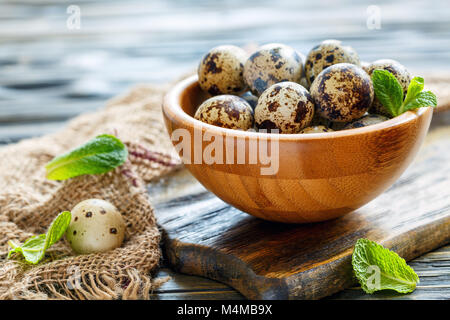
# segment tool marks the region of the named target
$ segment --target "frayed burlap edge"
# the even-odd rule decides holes
[[[152,279],[152,274],[158,266],[161,256],[159,244],[160,235],[146,191],[146,183],[178,167],[181,163],[174,154],[162,121],[161,108],[162,99],[167,87],[142,85],[134,88],[127,94],[111,100],[106,107],[96,112],[82,115],[69,122],[63,130],[43,137],[26,140],[0,149],[0,258],[0,299],[148,299],[151,292],[167,279]],[[28,265],[19,258],[15,260],[5,260],[8,249],[7,240],[22,242],[31,235],[44,232],[52,220],[59,212],[72,209],[75,204],[88,198],[102,198],[114,204],[122,214],[127,226],[124,244],[119,248],[103,253],[84,255],[76,255],[64,240],[49,249],[45,259],[35,266]],[[129,152],[128,162],[108,174],[92,176],[83,176],[60,182],[46,180],[44,165],[55,156],[75,147],[101,133],[115,134],[127,145]]]

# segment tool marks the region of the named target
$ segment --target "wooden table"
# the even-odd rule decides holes
[[[364,0],[350,6],[351,1],[254,1],[229,1],[224,5],[209,1],[141,0],[119,1],[81,0],[76,2],[81,11],[80,29],[67,27],[69,2],[63,3],[58,0],[13,0],[0,2],[0,144],[12,143],[21,139],[53,132],[64,125],[66,120],[80,113],[97,109],[103,105],[105,100],[140,82],[166,82],[194,69],[201,55],[213,46],[225,43],[244,45],[254,43],[281,42],[289,44],[306,54],[310,48],[323,39],[330,38],[340,39],[353,46],[367,62],[387,57],[399,60],[416,73],[436,71],[449,74],[450,70],[450,3],[437,0],[424,2],[418,0],[378,1],[379,8],[368,8],[374,1]],[[410,262],[422,280],[418,288],[412,295],[400,296],[383,293],[367,296],[358,288],[348,289],[329,298],[336,299],[374,299],[385,298],[408,299],[450,299],[450,246],[446,246]],[[241,295],[226,285],[202,278],[177,274],[163,266],[158,276],[169,275],[173,278],[153,294],[155,299],[243,299]],[[369,18],[377,18],[377,9],[381,10],[381,28],[377,29]]]

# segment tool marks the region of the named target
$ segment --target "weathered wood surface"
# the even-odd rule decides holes
[[[7,0],[0,3],[0,143],[8,143],[58,130],[66,120],[80,113],[96,109],[104,105],[104,100],[122,92],[135,83],[167,81],[195,68],[197,61],[207,49],[226,42],[241,45],[249,43],[284,42],[294,46],[304,53],[317,42],[326,38],[338,38],[355,47],[366,62],[387,57],[399,60],[417,74],[439,71],[447,78],[450,70],[450,2],[435,0],[425,2],[418,0],[378,1],[381,11],[381,30],[370,30],[366,28],[367,7],[375,3],[371,0],[355,1],[240,1],[214,2],[208,1],[142,0],[118,1],[83,0],[75,2],[82,8],[81,30],[66,29],[67,7],[73,3],[56,0]],[[447,246],[445,251],[436,251],[418,259],[428,275],[421,277],[421,284],[414,294],[402,298],[449,299],[450,276],[448,271],[450,253]],[[173,279],[156,293],[158,298],[229,298],[242,297],[235,291],[213,281],[172,273]],[[337,297],[368,298],[359,290],[347,290]],[[199,293],[195,284],[200,281],[211,288],[208,293]]]
[[[379,242],[393,249],[406,259],[410,260],[426,252],[450,242],[450,152],[450,127],[445,126],[436,129],[428,136],[427,143],[422,149],[418,158],[402,177],[386,192],[362,208],[339,219],[321,223],[295,226],[271,223],[254,218],[226,204],[208,192],[193,193],[157,204],[157,218],[165,233],[164,241],[165,251],[169,264],[179,272],[204,276],[224,282],[232,286],[248,298],[269,299],[303,298],[308,299],[325,297],[354,284],[351,271],[350,258],[353,246],[358,238],[365,237]],[[180,184],[180,176],[175,181]],[[168,190],[176,190],[176,185]]]
[[[403,295],[388,291],[377,293],[373,295],[366,295],[359,286],[352,287],[335,294],[326,299],[379,299],[418,300],[439,299],[446,300],[450,300],[450,246],[443,247],[413,260],[408,264],[413,268],[420,278],[420,283],[414,292],[408,295]],[[152,298],[161,300],[172,299],[245,299],[241,294],[224,284],[201,277],[185,275],[174,272],[167,268],[163,268],[158,275],[163,276],[170,276],[171,280],[166,283],[160,288],[153,293]]]

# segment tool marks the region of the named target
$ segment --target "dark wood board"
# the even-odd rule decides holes
[[[414,292],[406,295],[397,293],[393,291],[384,291],[371,295],[367,294],[358,286],[351,287],[329,297],[326,299],[340,300],[344,299],[361,300],[394,299],[392,300],[450,300],[450,245],[448,245],[416,258],[408,263],[420,277],[420,282]],[[170,276],[170,280],[165,283],[159,288],[152,293],[151,298],[161,300],[186,299],[206,299],[210,300],[223,299],[229,300],[242,299],[246,299],[240,293],[226,285],[203,277],[194,276],[177,273],[164,266],[157,274],[158,277],[165,277]]]
[[[250,299],[318,299],[332,294],[355,284],[352,274],[350,260],[353,247],[358,238],[365,237],[378,242],[394,250],[407,260],[411,259],[450,242],[450,128],[446,124],[432,131],[415,162],[389,190],[364,207],[342,218],[326,222],[306,225],[291,225],[268,222],[254,218],[226,204],[208,192],[198,193],[193,196],[179,197],[174,201],[160,203],[156,210],[159,223],[163,229],[165,254],[170,266],[179,272],[207,277],[228,284]]]

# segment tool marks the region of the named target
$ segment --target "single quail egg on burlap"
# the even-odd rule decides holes
[[[411,80],[411,76],[407,69],[403,65],[396,61],[391,59],[380,59],[369,64],[367,68],[367,73],[371,76],[374,70],[380,69],[389,71],[399,82],[403,90],[405,97]],[[380,114],[391,117],[389,113],[383,106],[376,97],[375,97],[371,107],[369,111],[373,113]]]
[[[316,78],[311,86],[311,93],[316,105],[316,110],[321,116],[334,122],[348,122],[362,117],[367,111],[372,103],[374,95],[372,81],[366,72],[356,65],[345,63],[339,63],[331,66],[323,70]]]
[[[343,128],[344,130],[349,129],[364,127],[379,123],[388,120],[388,118],[384,116],[376,114],[369,114],[348,124]]]
[[[198,70],[198,81],[201,88],[212,95],[229,94],[237,94],[241,93],[247,88],[243,78],[244,63],[246,62],[248,55],[243,49],[232,45],[224,45],[213,48],[204,56],[199,65]]]
[[[314,114],[314,102],[309,92],[302,86],[293,82],[282,82],[273,85],[266,90],[259,98],[258,103],[255,109],[255,122],[258,129],[278,129],[280,133],[297,133],[302,129],[310,125]]]
[[[225,128],[247,130],[252,128],[254,120],[253,113],[253,109],[247,101],[240,97],[232,95],[220,95],[208,99],[202,103],[196,111],[194,118],[203,122],[213,125]]]
[[[305,128],[304,129],[299,132],[303,134],[318,133],[331,132],[335,130],[332,130],[332,129],[322,125],[318,125],[320,126],[312,126]]]
[[[292,48],[286,45],[273,43],[274,44],[268,44],[263,46],[249,57],[244,66],[244,78],[251,91],[257,96],[261,95],[267,88],[276,83],[286,81],[299,82],[303,73],[303,62],[299,54]]]
[[[351,47],[342,45],[341,41],[335,40],[325,40],[315,47],[308,53],[305,64],[305,68],[306,78],[309,84],[311,84],[320,72],[329,66],[340,63],[348,63],[360,66],[360,61],[357,52]]]
[[[66,231],[66,237],[73,250],[78,253],[83,254],[98,252],[104,252],[119,247],[124,239],[125,229],[125,223],[120,213],[115,206],[108,202],[100,199],[88,199],[77,204],[71,211],[72,217],[70,224]]]

